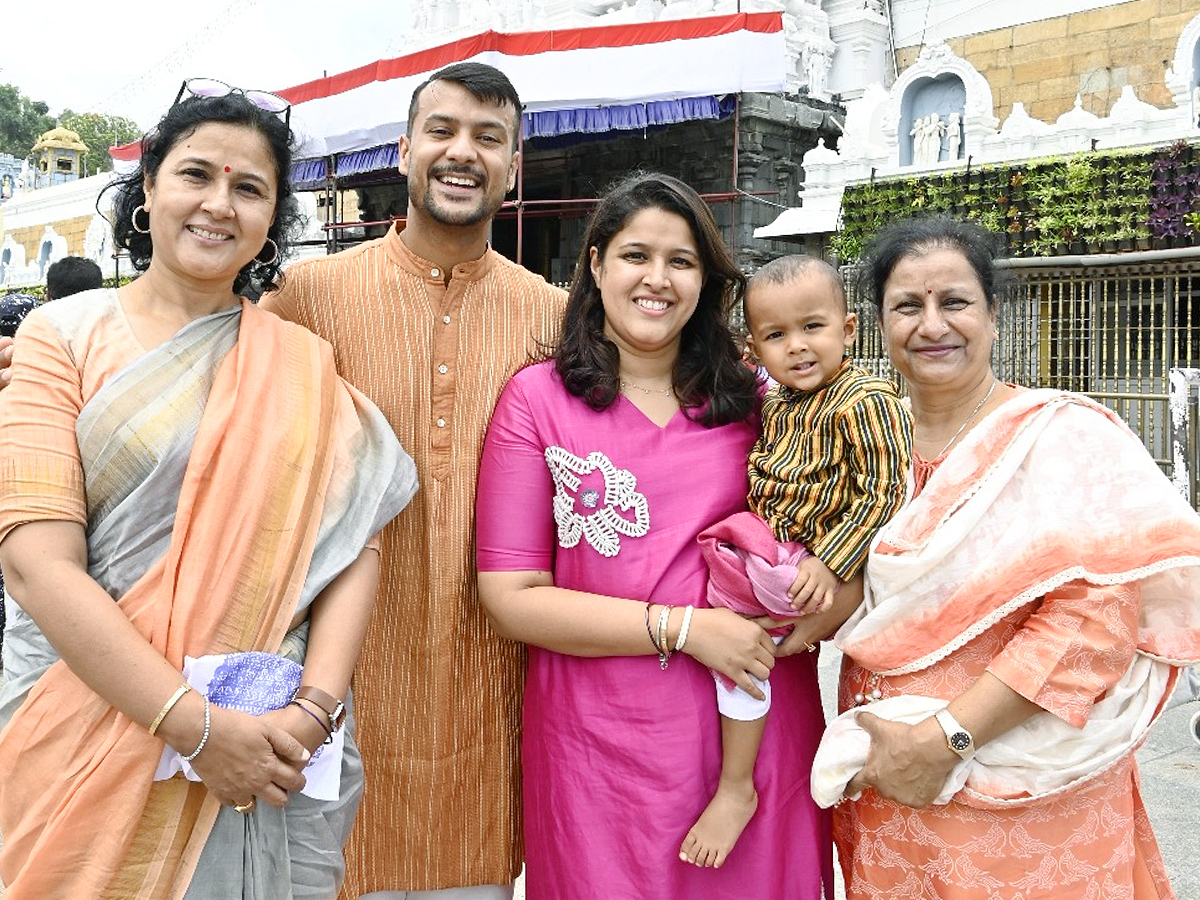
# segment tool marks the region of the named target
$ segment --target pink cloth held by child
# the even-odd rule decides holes
[[[764,520],[751,512],[740,512],[726,518],[701,532],[698,538],[709,573],[707,599],[712,607],[724,607],[743,615],[791,619],[797,616],[788,593],[797,576],[797,566],[809,553],[802,544],[777,540]],[[774,636],[789,633],[791,625],[768,630]]]

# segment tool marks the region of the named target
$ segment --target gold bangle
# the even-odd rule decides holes
[[[192,690],[191,684],[185,683],[180,685],[163,706],[149,727],[149,735],[154,736],[162,722],[180,699],[188,692]]]

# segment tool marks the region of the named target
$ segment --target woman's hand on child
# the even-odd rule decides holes
[[[832,606],[835,595],[843,583],[818,557],[810,555],[800,562],[797,568],[797,576],[788,592],[791,602],[792,608],[802,615],[827,611]]]
[[[725,608],[696,608],[684,651],[706,667],[719,671],[734,681],[756,699],[763,699],[763,695],[750,676],[763,680],[768,677],[775,661],[775,646],[767,632],[757,624]]]
[[[836,592],[833,606],[827,611],[806,615],[790,621],[761,620],[767,623],[765,628],[780,624],[791,624],[794,628],[782,641],[776,649],[776,657],[780,658],[799,653],[809,652],[821,641],[831,638],[861,603],[863,587],[861,573],[845,583]]]

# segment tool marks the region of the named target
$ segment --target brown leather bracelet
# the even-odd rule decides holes
[[[302,684],[296,691],[294,699],[305,699],[315,704],[324,711],[330,722],[331,730],[335,731],[343,726],[345,715],[345,707],[344,703],[326,692],[316,687]]]
[[[326,738],[322,744],[331,744],[333,739],[333,730],[324,724],[318,716],[302,704],[299,699],[294,699],[288,702],[289,706],[296,706],[310,716],[326,734]]]

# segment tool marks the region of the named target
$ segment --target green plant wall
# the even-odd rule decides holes
[[[1004,235],[1010,256],[1034,257],[1081,253],[1095,253],[1200,243],[1200,151],[1182,142],[1165,147],[1133,152],[1094,152],[910,178],[893,178],[848,186],[843,199],[840,229],[831,242],[842,263],[858,259],[866,242],[885,224],[911,215],[944,214],[975,220],[988,229]]]

